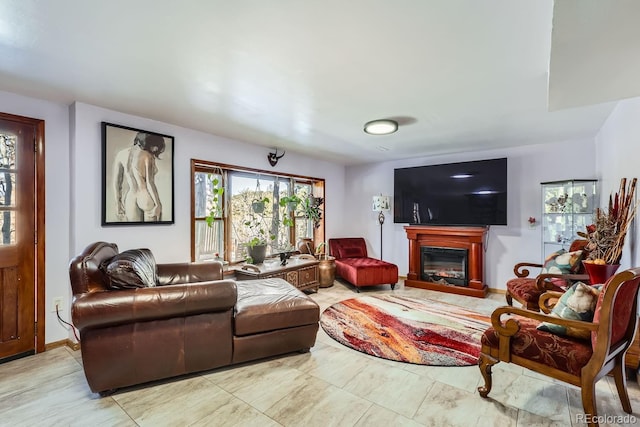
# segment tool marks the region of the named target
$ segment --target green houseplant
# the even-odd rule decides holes
[[[215,174],[208,174],[208,178],[211,184],[211,207],[209,213],[206,218],[207,225],[211,227],[213,222],[215,219],[223,216],[223,203],[224,187],[220,178],[222,175],[222,171],[220,170]]]
[[[322,198],[310,196],[304,200],[302,207],[304,217],[312,221],[314,225],[314,228],[318,228],[320,226],[322,217],[322,210],[320,206],[323,202]]]
[[[247,251],[248,257],[247,262],[251,264],[259,264],[263,262],[266,256],[266,252],[269,242],[274,240],[275,236],[267,232],[265,227],[254,222],[250,221],[246,221],[245,224],[253,233],[253,237],[247,242]]]
[[[264,197],[260,199],[254,199],[252,202],[252,208],[253,212],[260,214],[264,212],[266,205],[270,201],[268,197]]]
[[[282,224],[289,227],[293,226],[293,218],[296,210],[302,201],[298,196],[294,194],[294,195],[282,197],[279,202],[280,207],[286,207],[282,220]]]
[[[282,207],[286,207],[282,222],[286,226],[293,226],[293,216],[298,208],[301,207],[301,212],[303,217],[312,221],[314,225],[314,228],[318,228],[320,225],[322,217],[322,210],[320,206],[323,202],[322,198],[312,196],[302,199],[296,195],[281,198],[279,204]]]
[[[248,262],[254,264],[258,264],[263,262],[266,255],[266,250],[269,243],[275,240],[276,236],[269,231],[269,227],[264,215],[264,208],[258,212],[254,210],[251,211],[248,218],[243,223],[249,232],[249,239],[247,243]],[[265,197],[259,201],[265,204],[269,203],[269,199]]]

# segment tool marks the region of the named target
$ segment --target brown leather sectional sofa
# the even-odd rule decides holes
[[[247,281],[222,280],[222,265],[215,262],[203,263],[157,264],[157,282],[155,286],[113,289],[104,268],[106,262],[118,255],[118,247],[113,243],[95,242],[70,262],[70,278],[73,291],[72,320],[79,331],[84,371],[91,391],[104,393],[119,388],[189,373],[296,351],[306,352],[315,344],[319,318],[319,307],[312,299],[282,279],[251,280]]]

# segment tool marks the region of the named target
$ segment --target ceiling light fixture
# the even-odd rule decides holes
[[[376,135],[383,135],[390,134],[396,132],[398,128],[398,124],[396,121],[388,119],[383,119],[379,120],[375,120],[368,122],[364,126],[364,131],[369,134]]]

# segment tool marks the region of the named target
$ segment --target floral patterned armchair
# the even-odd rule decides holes
[[[486,330],[481,339],[482,344],[479,365],[485,384],[477,389],[482,397],[487,397],[492,387],[491,369],[493,365],[501,361],[518,365],[576,386],[581,388],[583,408],[588,419],[593,420],[597,413],[595,401],[595,383],[610,372],[613,373],[618,394],[625,412],[632,412],[626,387],[625,364],[625,355],[632,342],[637,323],[637,303],[640,278],[640,268],[635,268],[617,274],[608,280],[598,295],[592,322],[572,320],[512,307],[500,307],[494,311],[491,318],[492,326]],[[541,322],[563,326],[587,333],[588,339],[557,335],[538,328]],[[549,300],[557,298],[560,294],[548,293],[541,298],[541,306],[545,306]],[[596,426],[596,422],[590,422],[589,426]]]

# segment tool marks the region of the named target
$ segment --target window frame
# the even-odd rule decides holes
[[[226,249],[231,247],[231,238],[230,220],[227,211],[229,193],[228,191],[230,183],[229,174],[235,172],[246,174],[255,174],[258,178],[267,176],[290,180],[292,192],[295,188],[295,184],[301,184],[310,185],[312,194],[317,197],[322,197],[324,201],[323,213],[320,226],[313,229],[313,240],[316,245],[325,240],[325,219],[326,215],[325,180],[321,178],[251,168],[197,159],[191,159],[191,209],[190,221],[191,235],[191,261],[196,263],[196,225],[198,221],[202,221],[204,217],[196,217],[196,190],[195,179],[196,173],[218,173],[222,171],[222,183],[224,190],[222,204],[222,219],[224,234],[223,242],[224,248],[224,259],[232,264],[242,262],[228,259],[231,251]],[[289,227],[289,237],[294,247],[297,243],[296,228],[296,221],[301,217],[297,216],[293,218],[293,225]]]

